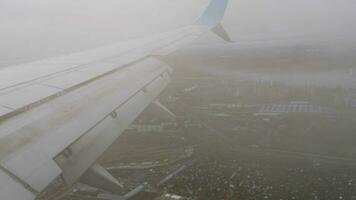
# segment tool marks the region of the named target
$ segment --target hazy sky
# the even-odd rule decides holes
[[[198,17],[210,0],[0,0],[0,65],[12,64],[18,61],[24,61],[56,55],[88,48],[117,41],[125,40],[171,29],[191,23]],[[355,27],[356,0],[231,0],[224,22],[226,28],[235,40],[259,40],[300,37],[313,37],[323,35],[353,35]]]
[[[265,39],[297,37],[310,37],[322,35],[349,35],[355,33],[356,0],[236,0],[231,2],[230,8],[225,19],[225,23],[229,31],[234,35],[235,39]]]
[[[206,5],[207,0],[93,0],[0,0],[0,60],[2,64],[11,63],[16,60],[20,61],[35,58],[40,58],[93,47],[100,45],[156,33],[171,29],[188,24],[198,17]]]

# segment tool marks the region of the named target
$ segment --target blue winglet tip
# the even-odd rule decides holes
[[[196,24],[200,25],[209,26],[213,27],[219,25],[222,20],[225,14],[225,9],[226,11],[227,5],[229,0],[212,0],[205,11],[198,20]]]

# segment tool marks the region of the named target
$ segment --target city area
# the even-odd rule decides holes
[[[356,153],[354,135],[356,131],[356,89],[324,86],[308,84],[302,85],[290,85],[277,82],[261,80],[248,80],[212,75],[198,71],[183,69],[176,72],[171,83],[160,97],[160,101],[178,117],[171,118],[149,107],[112,146],[100,159],[101,164],[123,184],[123,190],[111,192],[80,184],[68,189],[59,178],[37,199],[80,200],[88,199],[99,200],[111,199],[164,200],[257,200],[261,199],[282,200],[356,200]]]

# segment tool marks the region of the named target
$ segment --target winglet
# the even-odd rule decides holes
[[[228,42],[232,42],[231,38],[229,36],[224,28],[221,24],[221,20],[222,21],[225,14],[225,12],[229,0],[212,0],[207,8],[201,17],[197,20],[196,24],[201,26],[205,26],[211,28],[212,31],[217,35],[224,40]]]
[[[212,0],[209,5],[205,11],[198,20],[196,24],[201,25],[207,26],[214,27],[219,24],[222,20],[225,14],[225,9],[226,11],[227,5],[229,0]]]

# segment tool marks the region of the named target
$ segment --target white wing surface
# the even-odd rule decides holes
[[[99,157],[119,136],[150,103],[154,101],[170,80],[171,68],[155,57],[157,55],[166,55],[187,44],[218,25],[212,22],[211,16],[220,20],[227,2],[223,0],[213,0],[214,6],[209,6],[207,14],[202,16],[201,22],[208,21],[208,24],[201,23],[165,33],[101,48],[73,54],[10,67],[0,70],[0,199],[8,200],[12,199],[21,200],[32,199],[57,177],[61,175],[69,185],[74,183],[93,165]]]

